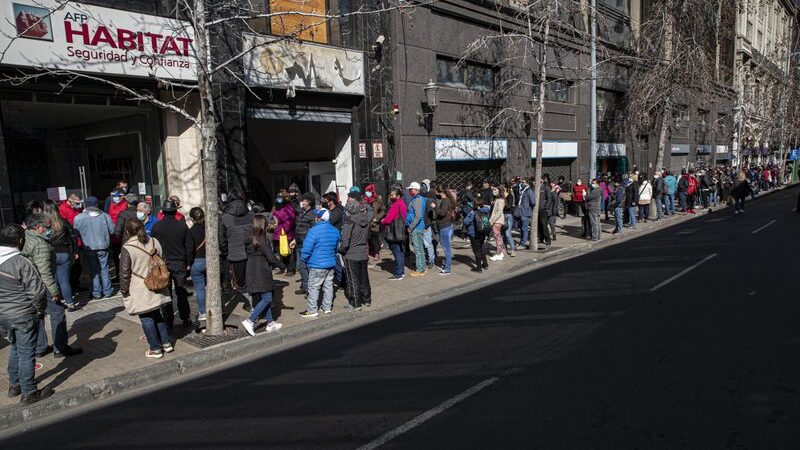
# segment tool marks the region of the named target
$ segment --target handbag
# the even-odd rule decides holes
[[[389,242],[401,242],[405,241],[406,237],[406,229],[405,224],[402,218],[398,217],[386,226],[385,233],[386,240]]]
[[[290,256],[291,252],[289,245],[288,237],[286,235],[285,230],[281,229],[281,232],[279,240],[279,252],[280,256],[285,257]]]
[[[559,194],[561,200],[565,202],[571,202],[573,198],[572,193],[568,192],[563,192]]]

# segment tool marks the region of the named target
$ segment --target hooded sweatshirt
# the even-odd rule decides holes
[[[367,243],[369,235],[369,223],[367,211],[362,205],[353,199],[348,199],[345,209],[346,213],[341,238],[341,243],[339,251],[344,258],[355,261],[360,261],[367,260]]]

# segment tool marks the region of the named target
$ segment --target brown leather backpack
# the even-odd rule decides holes
[[[134,247],[146,253],[150,256],[149,267],[148,273],[144,276],[131,272],[135,276],[143,280],[144,284],[150,291],[157,292],[164,290],[168,287],[170,279],[170,273],[166,263],[158,254],[157,250],[154,246],[152,252],[148,252],[144,249],[135,245]]]

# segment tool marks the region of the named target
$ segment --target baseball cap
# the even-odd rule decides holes
[[[325,221],[328,221],[330,215],[329,210],[325,209],[326,208],[322,208],[317,210],[316,209],[315,216]]]
[[[420,190],[420,184],[417,182],[413,182],[405,189],[409,189]]]
[[[86,203],[85,201],[87,207],[97,207],[98,205],[98,200],[96,197],[92,196],[88,196],[86,199]]]
[[[359,187],[357,186],[352,186],[349,191],[351,193],[360,193],[361,191]]]

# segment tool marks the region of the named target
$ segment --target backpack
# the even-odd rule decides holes
[[[475,228],[476,234],[484,235],[488,235],[491,229],[490,218],[489,214],[484,213],[479,210],[475,210]]]
[[[168,287],[170,279],[170,273],[166,263],[159,255],[155,247],[153,249],[151,253],[142,248],[137,246],[132,246],[149,255],[150,257],[148,273],[144,276],[131,272],[133,275],[143,280],[145,286],[149,291],[158,292]]]

